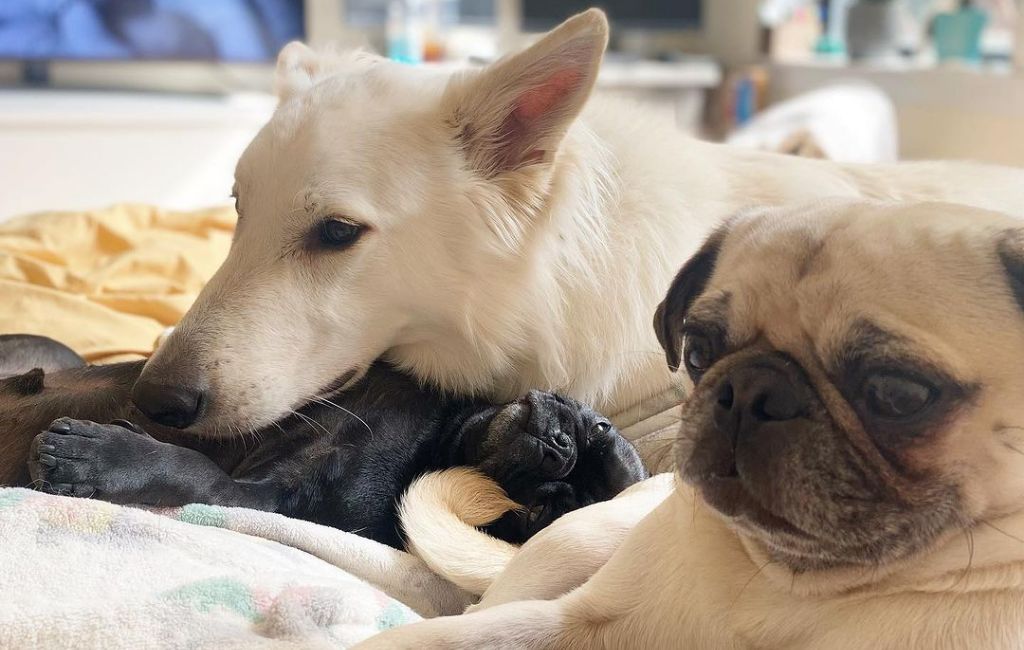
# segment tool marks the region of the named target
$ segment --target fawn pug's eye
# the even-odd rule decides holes
[[[903,420],[919,415],[935,402],[939,394],[938,389],[924,381],[889,372],[880,372],[870,376],[865,380],[862,391],[864,403],[872,415],[889,420]]]
[[[336,250],[342,250],[354,244],[366,230],[366,226],[346,220],[337,218],[329,218],[320,222],[316,227],[316,240],[321,247]]]
[[[692,377],[698,377],[708,370],[715,361],[715,355],[713,343],[707,335],[697,332],[692,332],[685,335],[683,346],[683,360],[686,368]]]

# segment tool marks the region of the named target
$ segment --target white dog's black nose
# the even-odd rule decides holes
[[[184,429],[200,418],[206,400],[204,391],[198,387],[181,385],[174,385],[140,379],[132,389],[132,398],[135,404],[144,415],[156,423],[175,428]]]
[[[803,411],[801,398],[798,390],[789,374],[775,364],[767,363],[756,363],[735,369],[723,380],[718,390],[714,413],[714,422],[719,431],[729,436],[734,445],[740,435],[753,432],[766,423],[787,421],[800,417]]]

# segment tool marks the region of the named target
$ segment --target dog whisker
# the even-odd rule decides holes
[[[968,548],[968,560],[965,568],[960,577],[951,587],[952,589],[958,586],[967,579],[973,567],[973,562],[975,551],[973,528],[969,522],[960,518],[959,525],[965,537]]]
[[[365,420],[353,412],[324,397],[314,397],[313,400],[318,403],[333,407],[344,412],[358,420],[366,429],[372,437],[374,432]]]
[[[286,430],[276,421],[272,423],[274,427],[276,427],[283,435],[287,436]]]
[[[249,449],[246,438],[243,433],[243,432],[239,426],[228,424],[227,427],[230,434],[233,438],[240,440],[244,451],[248,454]]]
[[[729,606],[730,609],[734,607],[746,589],[763,571],[768,565],[774,564],[773,560],[768,560],[758,567],[758,568],[743,585],[732,601]]]
[[[1024,539],[1016,536],[998,527],[990,522],[982,520],[977,523],[987,526],[998,532],[1011,539],[1024,544]]]
[[[330,436],[331,432],[318,422],[314,419],[307,416],[295,410],[291,410],[291,413],[298,417],[311,426],[319,429],[327,435]]]
[[[262,433],[257,428],[250,424],[249,426],[250,432],[253,438],[257,445],[262,445],[263,441]]]
[[[1006,448],[1014,452],[1019,454],[1024,455],[1024,451],[1011,444],[1004,441],[1003,444]]]
[[[993,431],[997,435],[1003,434],[1010,431],[1019,431],[1024,432],[1024,427],[1009,425],[1003,425]],[[1006,440],[1001,440],[1002,445],[1013,452],[1024,455],[1024,450]]]

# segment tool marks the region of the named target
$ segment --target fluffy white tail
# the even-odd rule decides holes
[[[475,528],[495,520],[507,511],[520,508],[496,483],[473,469],[460,467],[424,475],[413,482],[402,499],[399,514],[410,551],[419,557],[433,570],[466,591],[478,595],[484,592],[519,548],[489,535]]]

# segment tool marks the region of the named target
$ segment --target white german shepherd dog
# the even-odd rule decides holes
[[[235,191],[240,222],[230,254],[183,320],[147,365],[134,396],[141,409],[156,419],[211,436],[267,425],[300,405],[354,381],[373,360],[382,356],[423,380],[454,390],[508,398],[535,387],[558,390],[612,413],[672,385],[650,320],[672,277],[716,223],[744,207],[834,196],[946,200],[1020,214],[1024,211],[1024,171],[964,164],[914,164],[884,167],[852,166],[742,150],[695,141],[637,108],[591,96],[608,38],[608,22],[599,10],[591,10],[571,18],[527,49],[481,69],[452,75],[397,64],[363,53],[319,55],[297,42],[283,49],[278,62],[279,108],[238,162]]]

